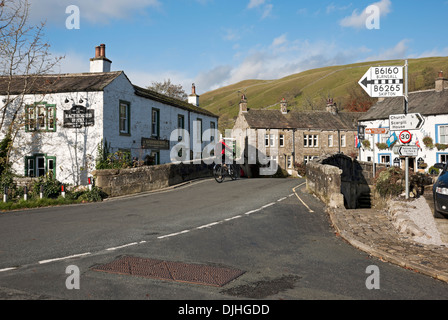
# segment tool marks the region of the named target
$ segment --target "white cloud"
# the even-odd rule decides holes
[[[338,6],[333,3],[331,3],[331,4],[327,6],[326,11],[327,14],[329,14],[335,11],[344,11],[348,9],[353,5],[351,4],[344,6]]]
[[[376,54],[377,55],[370,56],[365,59],[367,61],[390,60],[397,59],[403,59],[408,58],[409,45],[408,45],[410,41],[409,39],[403,39],[393,47],[387,49],[383,49]]]
[[[264,9],[262,17],[262,19],[264,19],[271,15],[272,9],[273,9],[273,5],[271,4],[269,4],[265,6]]]
[[[265,0],[250,0],[249,5],[248,3],[248,8],[250,9],[261,6],[262,5],[265,3]]]
[[[265,47],[256,46],[256,49],[249,50],[245,55],[234,57],[237,62],[232,65],[219,65],[210,70],[206,70],[200,73],[197,77],[197,82],[202,84],[203,90],[208,91],[249,79],[260,79],[264,80],[277,79],[307,70],[320,67],[335,65],[342,65],[347,64],[362,58],[361,56],[368,54],[370,49],[365,47],[347,48],[339,48],[336,43],[330,43],[326,41],[294,40],[288,40],[285,33],[273,39],[269,45]]]
[[[122,19],[129,18],[131,14],[136,12],[140,13],[145,9],[150,8],[156,8],[161,6],[160,0],[135,0],[131,1],[113,0],[98,0],[94,1],[88,0],[80,0],[76,1],[70,0],[60,0],[56,1],[52,0],[30,0],[31,4],[30,17],[32,21],[45,21],[59,23],[64,22],[69,15],[66,11],[67,6],[75,4],[80,9],[81,25],[84,20],[93,23],[107,23],[113,19]]]
[[[357,9],[353,11],[352,15],[344,18],[340,21],[340,25],[344,27],[364,28],[366,26],[366,22],[370,15],[371,14],[366,12],[367,7],[359,13]],[[391,10],[392,5],[391,0],[381,0],[381,1],[370,4],[379,7],[380,17],[385,17]],[[328,7],[327,10],[328,12]]]
[[[284,34],[274,39],[271,45],[273,47],[277,47],[282,45],[286,43],[287,41],[286,34]]]

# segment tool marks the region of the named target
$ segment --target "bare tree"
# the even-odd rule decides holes
[[[24,98],[26,94],[32,94],[38,86],[41,93],[44,89],[42,81],[38,81],[41,76],[52,71],[63,57],[52,57],[49,44],[44,39],[45,22],[35,25],[28,25],[30,5],[29,0],[1,0],[0,5],[0,94],[4,97],[0,104],[0,132],[3,137],[9,137],[12,146],[17,132],[24,124],[25,117]]]
[[[173,84],[170,79],[169,79],[162,82],[152,82],[152,85],[147,87],[149,89],[165,95],[169,97],[170,97],[185,101],[188,97],[182,86]]]

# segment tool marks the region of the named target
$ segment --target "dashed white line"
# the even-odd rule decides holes
[[[42,260],[37,263],[41,264],[44,264],[56,261],[67,260],[67,259],[76,258],[89,255],[92,254],[89,252],[87,253],[77,254],[69,256],[58,258],[50,259],[46,260]]]
[[[252,210],[248,212],[245,213],[245,215],[249,215],[253,213],[257,212],[261,210],[261,208],[253,210]]]
[[[261,207],[262,209],[275,205],[275,203],[270,203]]]
[[[15,270],[19,268],[17,267],[10,267],[12,268],[8,268],[0,269],[0,272],[4,272],[12,270]]]
[[[190,232],[190,230],[185,230],[183,231],[171,234],[158,237],[157,239],[162,239],[164,238],[171,237],[186,233]]]
[[[64,257],[45,260],[38,261],[39,264],[44,264],[52,262],[64,260],[86,256],[92,254],[88,251],[87,253],[77,254]],[[210,223],[196,228],[198,230],[211,227],[225,222],[240,218],[242,217],[242,215],[238,215],[233,217],[225,219],[221,221],[215,222]],[[144,241],[135,242],[127,244],[121,246],[113,247],[105,249],[107,251],[112,251],[127,247],[145,243],[148,241]],[[275,202],[272,202],[261,207],[247,212],[243,215],[249,215],[256,212],[260,211],[271,206],[275,205]],[[183,231],[174,233],[162,236],[157,237],[157,239],[162,239],[172,237],[190,232],[190,230],[185,230]],[[285,201],[288,197],[291,197],[295,195],[303,202],[298,196],[293,188],[294,193],[282,198],[278,199],[277,202]],[[18,269],[18,267],[13,267],[9,268],[0,269],[0,272],[4,272]]]
[[[112,251],[123,248],[139,244],[136,242],[132,243],[131,243],[120,246],[109,248],[106,249],[106,251]]]
[[[223,221],[229,221],[243,217],[240,215],[238,215],[230,218],[228,218]]]

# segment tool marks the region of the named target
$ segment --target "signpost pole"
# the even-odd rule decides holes
[[[405,84],[404,103],[404,114],[407,115],[408,113],[408,60],[405,60],[405,77],[404,82],[405,80],[404,86]],[[405,157],[405,173],[406,193],[406,199],[409,199],[409,157]]]
[[[374,140],[375,135],[373,133],[372,136],[372,142],[373,158],[373,178],[374,180],[376,175],[375,160],[375,138]]]

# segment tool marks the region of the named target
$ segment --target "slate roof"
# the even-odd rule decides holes
[[[101,91],[121,74],[124,72],[118,70],[117,72],[99,73],[84,73],[64,74],[44,75],[35,77],[15,76],[12,77],[11,82],[8,76],[0,76],[0,95],[10,94],[14,95],[21,94],[26,86],[25,94],[45,94],[65,92],[77,92],[82,91],[86,92]],[[8,90],[9,85],[11,89]]]
[[[408,113],[419,113],[425,116],[443,114],[448,114],[448,90],[444,90],[440,92],[436,92],[435,90],[427,90],[423,91],[418,91],[409,93],[408,100],[409,101],[408,108]],[[389,115],[400,114],[404,113],[404,97],[399,97],[397,98],[387,98],[371,107],[359,120],[361,121],[376,120],[389,119]]]
[[[7,95],[8,93],[12,95],[24,94],[46,94],[57,93],[80,92],[90,92],[101,91],[123,73],[126,76],[123,71],[114,71],[116,72],[92,73],[82,73],[64,74],[44,75],[35,77],[13,76],[10,81],[9,76],[0,76],[0,95]],[[143,88],[133,85],[136,95],[196,113],[218,118],[218,116],[204,109],[180,100],[169,97],[148,89]],[[25,92],[22,91],[26,88]]]
[[[156,101],[169,105],[173,106],[200,114],[212,117],[218,118],[218,116],[202,108],[196,106],[185,101],[184,101],[169,97],[149,89],[142,88],[134,85],[135,93],[136,95]]]
[[[327,130],[357,130],[357,124],[358,118],[364,113],[346,112],[340,112],[334,115],[326,111],[292,111],[285,115],[279,110],[258,110],[250,109],[247,113],[243,113],[243,115],[250,127],[256,129],[304,129]]]

